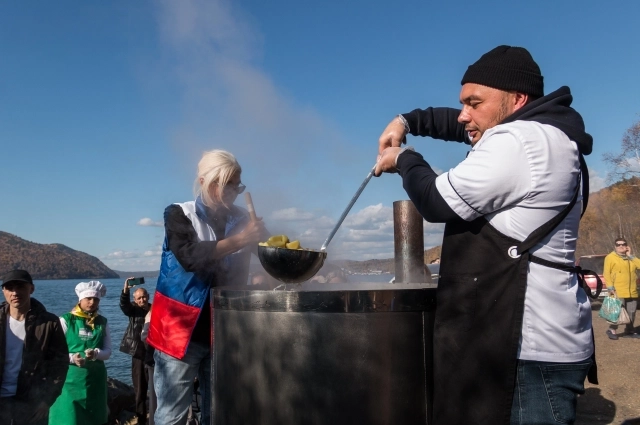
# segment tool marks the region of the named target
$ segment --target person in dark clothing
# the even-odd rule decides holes
[[[29,273],[23,270],[12,270],[3,277],[2,290],[6,300],[0,306],[0,424],[47,424],[49,409],[61,393],[69,366],[68,347],[60,322],[57,316],[48,312],[42,304],[30,296],[34,291],[33,281]]]
[[[120,307],[122,311],[129,319],[129,323],[120,346],[120,351],[132,356],[132,379],[136,400],[136,406],[135,410],[138,422],[138,424],[143,425],[147,423],[147,401],[148,381],[147,370],[145,367],[146,349],[145,345],[141,340],[141,334],[145,322],[145,318],[151,307],[148,292],[143,288],[139,288],[133,293],[134,301],[130,302],[130,281],[134,278],[129,278],[125,281],[123,290],[120,297]]]
[[[545,96],[539,67],[525,48],[499,45],[466,69],[459,98],[463,109],[443,108],[418,109],[395,117],[380,136],[376,176],[384,172],[398,172],[407,193],[427,222],[446,222],[442,251],[434,334],[434,377],[432,425],[470,424],[484,425],[574,423],[577,394],[583,393],[585,376],[596,382],[590,304],[574,263],[579,220],[588,195],[588,173],[582,156],[591,153],[593,139],[585,131],[582,117],[571,107],[572,97],[567,86]],[[407,134],[470,144],[472,148],[466,159],[454,168],[438,176],[419,153],[402,147]]]

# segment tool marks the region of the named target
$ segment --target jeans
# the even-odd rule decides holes
[[[182,425],[186,424],[188,413],[192,400],[194,388],[194,379],[198,376],[202,398],[202,425],[210,425],[210,399],[211,361],[210,346],[191,342],[183,359],[180,360],[156,350],[154,354],[155,365],[154,376],[154,386],[157,398],[157,407],[154,417],[155,425]]]
[[[630,324],[625,325],[625,332],[629,334],[634,333],[634,323],[637,307],[638,302],[638,298],[620,298],[623,307],[625,307],[629,316],[630,320]],[[614,330],[618,330],[618,325],[609,325],[610,329]]]
[[[576,417],[577,394],[584,394],[584,381],[592,362],[590,358],[576,363],[553,363],[523,360],[518,361],[516,382],[511,413],[511,425],[541,425],[574,424]]]

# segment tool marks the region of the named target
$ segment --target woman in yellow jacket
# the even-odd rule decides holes
[[[639,334],[635,332],[634,326],[634,322],[638,301],[638,294],[636,270],[640,268],[640,259],[630,255],[630,250],[626,240],[622,237],[615,240],[615,250],[605,257],[604,266],[604,275],[607,286],[610,292],[613,291],[625,307],[629,315],[630,323],[626,325],[625,333],[623,337],[640,338]],[[610,339],[617,340],[618,338],[617,332],[618,325],[610,325],[607,335]]]

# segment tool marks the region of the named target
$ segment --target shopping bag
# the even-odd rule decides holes
[[[630,318],[627,311],[626,311],[625,307],[621,307],[620,313],[619,316],[617,323],[619,325],[624,325],[629,324],[631,323]]]
[[[603,318],[612,324],[618,324],[620,313],[622,306],[622,302],[614,295],[612,294],[604,298],[602,305],[599,312],[599,316]]]

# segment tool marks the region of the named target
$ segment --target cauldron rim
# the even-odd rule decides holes
[[[435,296],[437,284],[392,284],[375,282],[369,283],[347,284],[323,284],[307,282],[300,285],[291,284],[292,290],[274,290],[256,289],[249,287],[216,287],[211,290],[211,297],[214,301],[214,309],[245,311],[284,312],[325,312],[370,313],[389,312],[430,311],[435,309]]]

